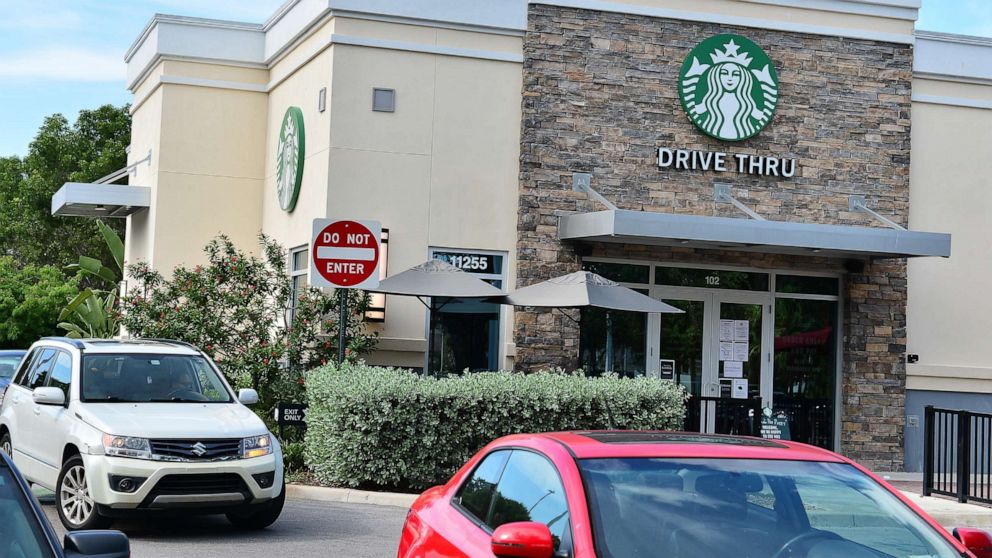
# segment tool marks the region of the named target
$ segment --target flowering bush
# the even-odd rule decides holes
[[[134,279],[122,301],[123,325],[132,336],[174,339],[194,344],[213,358],[232,384],[238,387],[251,387],[260,392],[264,417],[279,400],[302,400],[302,371],[331,362],[337,356],[338,300],[337,295],[312,288],[304,288],[295,302],[295,323],[286,324],[292,289],[286,267],[287,253],[281,246],[264,235],[260,235],[261,257],[251,256],[237,250],[227,236],[220,236],[206,245],[207,264],[191,267],[176,267],[170,280],[144,263],[128,265],[129,275]],[[375,348],[376,334],[367,334],[363,318],[369,296],[361,291],[350,291],[347,327],[350,358],[357,358]]]
[[[594,378],[577,373],[545,372],[530,374],[496,372],[476,373],[437,379],[398,369],[368,366],[363,363],[348,363],[343,366],[329,365],[307,374],[308,427],[305,440],[305,460],[319,482],[332,485],[421,489],[444,482],[468,459],[489,441],[512,433],[592,429],[681,429],[687,392],[674,382],[643,377],[630,379],[610,375]]]

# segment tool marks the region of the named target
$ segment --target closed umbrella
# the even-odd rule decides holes
[[[647,313],[682,313],[682,310],[654,299],[589,271],[581,271],[550,279],[518,290],[502,298],[505,303],[520,306],[561,308],[596,307],[607,310],[606,371],[613,372],[613,332],[611,311],[627,311]]]
[[[501,296],[504,292],[480,279],[464,272],[460,269],[440,260],[433,259],[380,281],[379,287],[368,291],[403,296],[414,296],[427,306],[429,313],[428,355],[426,371],[430,375],[432,368],[437,312],[455,299],[481,299]],[[430,303],[423,302],[425,297],[430,299]]]

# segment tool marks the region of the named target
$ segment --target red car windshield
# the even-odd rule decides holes
[[[674,459],[620,458],[580,460],[580,465],[587,489],[596,547],[600,558],[664,557],[669,558],[737,557],[744,558],[922,558],[927,557],[960,558],[960,554],[931,526],[887,490],[850,465],[833,463],[726,459]]]

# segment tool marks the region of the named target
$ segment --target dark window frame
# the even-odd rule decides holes
[[[31,368],[34,361],[41,353],[45,347],[36,347],[26,354],[22,360],[18,369],[15,373],[11,380],[11,384],[27,388],[23,381]]]
[[[39,387],[44,387],[47,383],[50,370],[54,363],[56,355],[59,351],[56,347],[43,347],[37,359],[33,361],[26,378],[23,379],[28,383],[21,386],[31,391]],[[45,376],[43,380],[39,383],[38,378],[42,372],[40,367],[43,363],[44,356],[47,352],[51,352],[52,356],[47,364],[47,368],[43,372]]]
[[[56,387],[64,392],[65,397],[64,406],[68,406],[72,389],[73,365],[73,355],[67,351],[59,349],[56,349],[56,354],[46,380],[45,387]],[[53,375],[52,373],[55,369],[58,359],[62,354],[69,358],[69,379],[64,389],[61,387],[52,385]]]
[[[566,528],[561,539],[561,546],[558,551],[565,550],[571,555],[574,549],[574,535],[572,531],[572,512],[568,500],[568,491],[562,478],[561,473],[553,460],[541,452],[532,448],[516,446],[505,446],[495,448],[483,457],[469,475],[467,475],[449,501],[450,505],[491,537],[495,530],[488,523],[491,519],[499,486],[503,479],[506,467],[515,452],[520,451],[534,454],[546,461],[553,471],[561,486],[568,517]],[[500,470],[490,502],[487,517],[482,521],[460,504],[457,500],[467,484],[473,477],[475,473],[488,457],[498,452],[510,450],[508,455]]]

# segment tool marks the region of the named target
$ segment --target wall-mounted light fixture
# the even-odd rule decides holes
[[[318,112],[323,113],[326,108],[326,87],[319,89],[318,98]]]
[[[385,322],[385,294],[381,293],[370,293],[370,300],[369,305],[365,313],[365,320],[371,322]],[[387,275],[389,229],[383,227],[381,234],[379,276],[380,280],[386,279]]]

